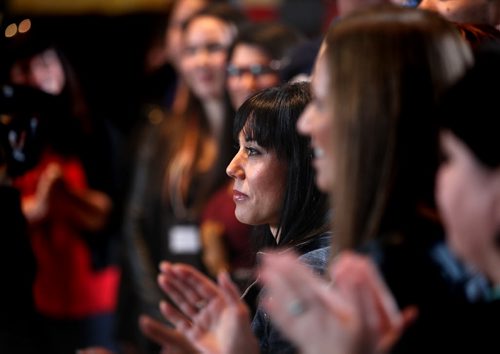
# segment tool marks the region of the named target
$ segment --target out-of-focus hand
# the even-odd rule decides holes
[[[240,298],[237,288],[231,281],[226,273],[221,273],[218,278],[218,285],[189,265],[181,264],[173,265],[164,261],[160,267],[161,273],[158,279],[159,285],[172,300],[176,304],[177,308],[166,302],[160,303],[160,309],[162,313],[169,321],[175,325],[176,333],[183,335],[185,339],[191,343],[198,352],[218,354],[225,353],[246,353],[250,354],[259,352],[257,342],[250,328],[249,310],[246,305]]]
[[[408,309],[403,312],[399,311],[390,292],[380,278],[375,267],[368,258],[350,253],[344,253],[332,266],[330,271],[335,287],[316,276],[294,256],[289,254],[272,254],[265,257],[260,274],[268,295],[263,304],[269,312],[273,321],[292,342],[304,353],[319,353],[323,352],[345,354],[364,353],[386,353],[400,336],[404,328],[415,316],[415,309]]]
[[[23,212],[29,222],[36,222],[41,220],[46,217],[49,212],[51,201],[58,192],[56,191],[63,188],[64,184],[61,167],[56,163],[50,163],[42,173],[38,182],[35,194],[31,197],[23,200]]]
[[[405,330],[417,317],[417,308],[413,306],[400,310],[397,305],[394,297],[386,285],[373,261],[369,257],[350,252],[345,252],[329,267],[330,278],[334,280],[335,286],[345,299],[352,299],[357,310],[354,314],[360,319],[358,331],[363,348],[367,348],[369,353],[385,353],[389,351]],[[370,350],[375,347],[375,351]]]
[[[139,324],[142,331],[146,336],[158,344],[162,346],[161,354],[190,354],[199,353],[195,346],[181,333],[175,329],[168,327],[162,323],[157,321],[150,317],[144,315],[139,318]]]

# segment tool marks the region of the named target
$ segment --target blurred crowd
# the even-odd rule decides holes
[[[500,0],[426,0],[418,1],[350,0],[324,1],[324,13],[315,32],[279,19],[256,19],[235,2],[210,0],[173,0],[141,48],[142,72],[127,77],[127,67],[114,82],[119,92],[121,83],[131,80],[128,94],[99,106],[111,93],[80,66],[95,57],[87,53],[78,58],[38,20],[5,15],[0,21],[0,231],[3,241],[0,271],[3,279],[0,353],[113,353],[134,354],[165,353],[441,353],[447,351],[498,352],[494,331],[484,323],[496,317],[500,295],[500,184],[496,104],[493,88],[500,70]]]

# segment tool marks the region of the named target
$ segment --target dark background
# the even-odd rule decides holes
[[[145,80],[147,74],[146,63],[147,51],[157,43],[162,43],[168,8],[144,11],[140,10],[123,14],[89,14],[85,13],[59,14],[46,13],[34,15],[27,9],[21,13],[9,13],[9,0],[0,0],[0,10],[2,14],[0,28],[2,37],[6,26],[13,22],[19,23],[23,18],[30,18],[33,24],[32,29],[42,32],[53,39],[75,69],[91,110],[96,117],[102,117],[114,123],[116,127],[127,134],[140,114],[139,99],[147,84]],[[275,20],[292,25],[309,37],[320,36],[335,12],[332,0],[289,0],[281,3],[280,7],[272,6],[242,7],[254,21]]]

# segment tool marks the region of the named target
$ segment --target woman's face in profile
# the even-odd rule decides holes
[[[287,164],[278,158],[275,151],[266,149],[262,147],[255,141],[247,141],[242,131],[239,135],[239,149],[235,156],[226,169],[227,174],[234,180],[233,193],[233,199],[236,205],[235,212],[236,217],[240,222],[251,225],[261,225],[268,224],[272,230],[278,226],[280,218],[286,187]]]
[[[207,16],[200,16],[193,20],[189,25],[185,31],[183,39],[184,41],[181,62],[181,68],[184,79],[190,88],[200,100],[222,99],[224,95],[227,53],[228,48],[233,38],[233,30],[231,26],[216,18]]]
[[[488,274],[488,254],[498,258],[498,247],[495,243],[495,237],[498,233],[500,222],[500,171],[488,168],[480,163],[469,149],[462,141],[449,131],[441,133],[441,147],[443,159],[438,169],[436,180],[436,198],[441,216],[445,225],[448,243],[453,251],[463,260]]]
[[[311,138],[311,144],[314,154],[313,163],[316,173],[316,183],[319,189],[325,192],[330,192],[333,184],[334,163],[332,133],[333,114],[329,97],[329,73],[324,52],[319,55],[313,75],[311,83],[312,97],[311,101],[297,122],[298,132]]]

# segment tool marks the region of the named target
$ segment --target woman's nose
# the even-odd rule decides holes
[[[252,93],[256,90],[257,84],[257,78],[251,73],[250,72],[243,74],[240,78],[240,85],[248,91]]]
[[[240,159],[239,154],[240,153],[237,153],[226,168],[226,174],[230,177],[234,179],[241,179],[244,177],[244,173],[239,160]]]
[[[195,61],[198,66],[205,67],[210,61],[210,56],[209,52],[205,49],[201,49],[196,53],[195,60]]]

